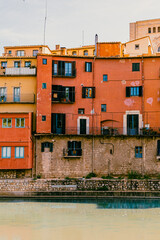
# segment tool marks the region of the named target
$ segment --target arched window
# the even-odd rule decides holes
[[[72,55],[77,55],[77,53],[78,52],[74,51],[73,50]]]
[[[160,52],[160,45],[158,48],[158,52]]]
[[[88,50],[85,50],[84,52],[84,56],[88,56]]]

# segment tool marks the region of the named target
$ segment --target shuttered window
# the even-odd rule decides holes
[[[82,90],[82,98],[95,98],[95,87],[83,87]]]
[[[140,87],[126,87],[126,97],[137,96],[142,96],[143,95],[142,86],[138,86]]]

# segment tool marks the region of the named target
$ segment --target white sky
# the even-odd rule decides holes
[[[94,44],[94,37],[97,32],[100,42],[113,41],[118,41],[125,42],[129,40],[129,23],[140,20],[160,18],[159,8],[160,9],[160,0],[81,0],[47,0],[48,2],[46,36],[46,43],[51,49],[55,49],[55,45],[59,44],[64,47],[77,47],[82,45],[82,31],[84,31],[84,45]],[[45,9],[45,4],[46,0],[0,0],[0,15],[1,19],[0,28],[0,55],[3,51],[3,46],[43,44],[44,23]]]

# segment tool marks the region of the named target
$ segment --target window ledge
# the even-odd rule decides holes
[[[81,158],[83,156],[63,156],[63,158]]]

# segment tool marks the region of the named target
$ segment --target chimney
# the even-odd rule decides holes
[[[57,45],[55,46],[56,50],[60,50],[60,45]]]
[[[98,39],[98,35],[96,33],[95,38],[95,56],[97,56],[97,47]]]

